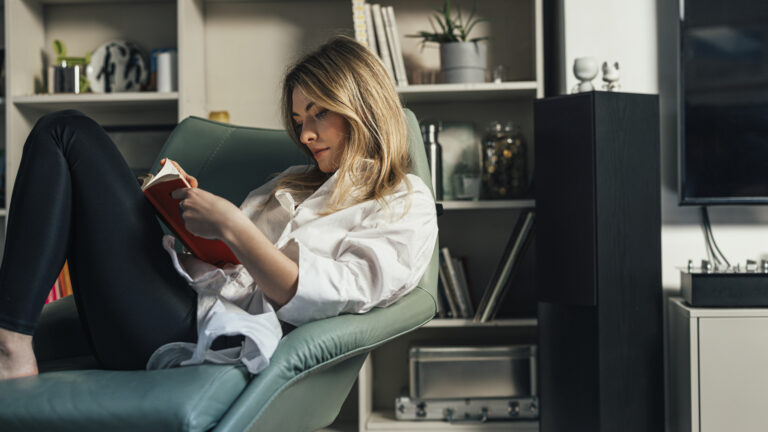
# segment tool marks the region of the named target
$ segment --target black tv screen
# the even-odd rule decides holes
[[[679,195],[681,204],[709,205],[714,204],[768,204],[768,0],[681,0],[680,101],[680,120]]]

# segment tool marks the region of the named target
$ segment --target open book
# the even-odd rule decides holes
[[[201,260],[217,266],[222,266],[228,263],[239,264],[239,260],[223,241],[207,239],[194,235],[187,230],[180,214],[179,201],[171,197],[171,193],[177,189],[191,187],[171,161],[167,160],[164,166],[154,175],[149,175],[144,181],[141,188],[147,198],[154,207],[159,217],[182,243],[188,251]]]

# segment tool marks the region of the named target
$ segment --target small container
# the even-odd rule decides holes
[[[415,347],[410,350],[410,399],[500,398],[521,397],[536,395],[536,347],[532,345],[514,345],[508,346],[474,347]]]
[[[422,125],[422,132],[429,165],[431,179],[435,200],[443,200],[443,183],[442,160],[442,148],[438,141],[438,125],[434,123],[427,123]]]
[[[223,110],[221,111],[211,111],[209,114],[209,120],[210,120],[222,123],[229,123],[230,121],[230,116],[228,112],[229,111]]]
[[[51,67],[53,71],[52,76],[53,81],[52,92],[55,93],[73,93],[77,94],[81,93],[81,77],[84,72],[81,65],[77,64],[68,66],[66,62],[63,62],[59,65]]]
[[[528,189],[527,158],[527,147],[526,142],[517,125],[510,121],[503,124],[497,121],[489,124],[481,143],[482,163],[482,198],[489,199],[505,199],[518,198],[524,196]]]

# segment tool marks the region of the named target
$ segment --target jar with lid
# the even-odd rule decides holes
[[[514,122],[510,121],[503,123],[495,121],[489,124],[481,142],[482,163],[482,197],[486,199],[509,199],[523,196],[527,191],[528,187],[527,166],[527,147],[526,142],[519,128]]]

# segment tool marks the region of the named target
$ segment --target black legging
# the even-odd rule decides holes
[[[77,309],[95,355],[103,367],[113,369],[142,369],[155,348],[172,341],[194,341],[196,337],[196,294],[176,272],[161,242],[163,233],[151,207],[144,197],[133,174],[105,131],[95,122],[81,113],[70,110],[46,115],[39,120],[26,141],[14,188],[8,222],[4,256],[0,270],[0,327],[27,334],[33,333],[46,297],[64,262],[68,258]]]

